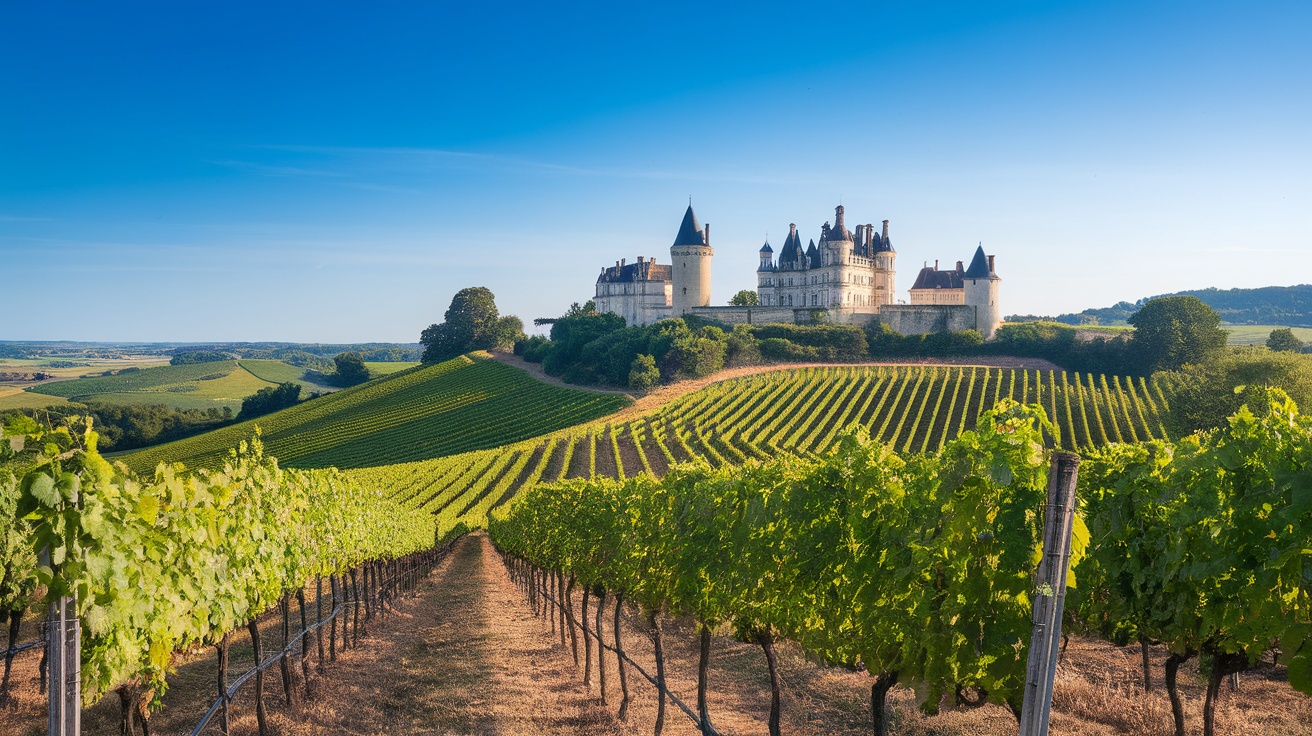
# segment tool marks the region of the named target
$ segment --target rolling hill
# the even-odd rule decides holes
[[[1164,395],[1156,384],[1144,379],[1046,371],[975,367],[895,366],[784,369],[715,383],[629,421],[614,424],[603,419],[504,447],[416,462],[350,470],[360,481],[388,488],[413,507],[436,514],[444,530],[460,521],[481,526],[489,510],[531,483],[578,477],[626,477],[645,472],[659,476],[673,463],[701,460],[718,466],[787,452],[809,457],[827,451],[841,429],[855,424],[867,427],[873,436],[903,452],[934,451],[964,430],[973,428],[977,416],[1003,398],[1042,404],[1053,422],[1052,444],[1072,451],[1113,442],[1166,437],[1159,415],[1166,409]]]
[[[351,468],[427,459],[517,442],[612,413],[631,402],[627,396],[556,387],[539,382],[520,370],[489,359],[462,357],[447,362],[405,370],[268,415],[197,436],[123,455],[119,458],[139,472],[149,472],[157,463],[181,461],[192,467],[216,466],[230,449],[253,434],[258,424],[267,450],[286,466]]]

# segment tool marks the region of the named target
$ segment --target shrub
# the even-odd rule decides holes
[[[654,357],[650,355],[643,354],[636,357],[632,362],[628,378],[628,386],[632,389],[642,391],[650,390],[660,383],[661,376]]]

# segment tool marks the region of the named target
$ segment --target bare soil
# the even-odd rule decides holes
[[[276,667],[265,684],[271,731],[279,735],[344,734],[529,734],[536,736],[651,733],[657,705],[656,691],[631,667],[627,673],[632,700],[626,722],[616,717],[620,696],[615,657],[607,653],[606,703],[602,703],[594,651],[591,686],[583,685],[582,670],[547,618],[536,618],[484,533],[466,536],[431,576],[386,619],[372,621],[360,647],[341,653],[322,676],[312,676],[313,697],[294,708],[286,708]],[[1118,647],[1100,640],[1073,638],[1058,672],[1052,734],[1171,736],[1170,710],[1160,680],[1165,651],[1155,646],[1151,652],[1155,689],[1144,696],[1138,646]],[[794,647],[782,642],[779,649],[783,690],[783,733],[796,735],[869,734],[869,678],[863,674],[811,663]],[[709,708],[715,728],[726,736],[765,733],[770,695],[764,657],[758,646],[737,641],[718,630],[712,644]],[[1286,683],[1282,666],[1241,674],[1237,692],[1223,685],[1218,716],[1218,733],[1230,736],[1312,736],[1312,699],[1296,693]],[[946,705],[938,717],[920,715],[912,690],[899,686],[889,694],[893,733],[902,736],[999,736],[1015,734],[1016,723],[1009,711],[991,704],[972,710]],[[185,734],[212,700],[215,674],[212,648],[183,663],[172,680],[163,710],[151,718],[152,734]],[[693,621],[663,621],[668,687],[695,709],[697,631]],[[626,652],[648,672],[656,672],[646,623],[628,606],[623,613],[622,636]],[[44,731],[43,702],[26,699],[19,710],[0,710],[0,736],[38,734]],[[1190,734],[1201,733],[1202,687],[1195,660],[1182,667],[1181,678]],[[112,695],[84,713],[85,733],[110,735],[118,731],[118,699]],[[248,736],[257,732],[249,686],[233,705],[233,735]],[[667,702],[665,734],[691,736],[698,732],[689,718]],[[233,676],[248,666],[249,646],[233,637]],[[606,599],[602,635],[611,643],[614,599]],[[265,619],[267,643],[276,645],[277,616]],[[24,661],[24,676],[34,677],[37,656]],[[581,591],[576,589],[573,602],[578,619]],[[595,623],[595,601],[588,612],[589,628]]]

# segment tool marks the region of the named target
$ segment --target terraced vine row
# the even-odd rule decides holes
[[[538,436],[612,413],[630,402],[625,396],[563,388],[539,382],[520,370],[491,360],[462,357],[443,363],[411,369],[309,401],[294,408],[121,457],[134,471],[148,473],[160,462],[180,461],[194,467],[214,467],[259,425],[266,448],[286,466],[304,468],[350,468],[411,461],[494,447]]]
[[[976,418],[1002,398],[1041,405],[1054,424],[1046,439],[1057,448],[1079,451],[1113,442],[1167,438],[1161,419],[1165,400],[1161,389],[1148,380],[1046,371],[969,367],[900,366],[896,367],[835,367],[776,371],[717,383],[667,404],[658,411],[623,423],[596,422],[505,447],[430,460],[350,471],[364,481],[393,490],[395,499],[437,515],[441,530],[461,522],[481,526],[489,510],[529,484],[572,478],[631,477],[642,472],[661,477],[672,464],[701,459],[716,467],[784,453],[814,458],[828,451],[841,429],[857,423],[868,428],[872,436],[902,452],[938,451],[955,436],[974,427]]]

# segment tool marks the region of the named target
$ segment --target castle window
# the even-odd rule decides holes
[[[687,294],[687,288],[685,287],[683,287],[682,291],[684,296],[685,295]]]

